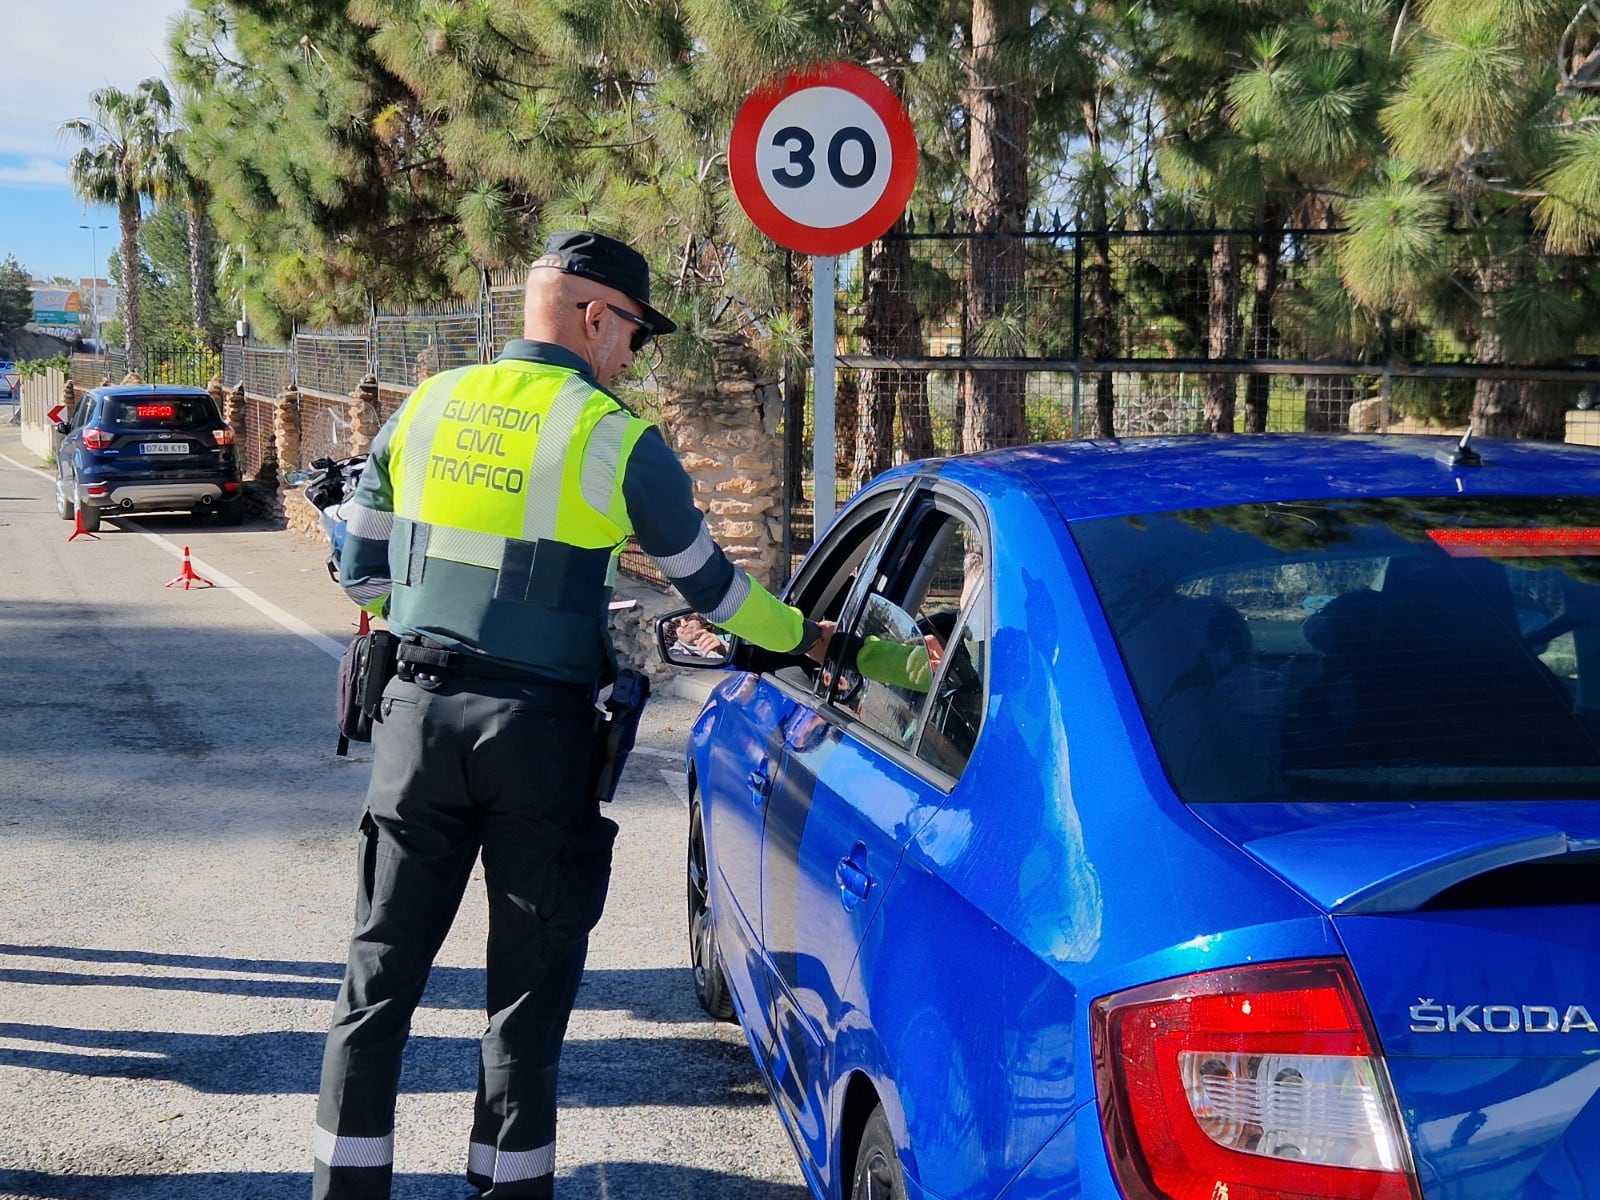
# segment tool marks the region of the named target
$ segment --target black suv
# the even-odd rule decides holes
[[[198,514],[215,513],[221,524],[237,525],[243,518],[243,498],[232,429],[226,425],[211,394],[200,388],[151,385],[101,387],[87,392],[70,418],[57,426],[65,436],[57,451],[56,511],[65,521],[80,515],[84,530],[97,531],[103,514],[187,509]]]

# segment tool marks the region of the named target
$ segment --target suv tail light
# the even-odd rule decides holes
[[[90,450],[99,451],[109,449],[113,440],[113,435],[106,431],[93,427],[89,427],[84,430],[82,439],[85,447]]]
[[[1420,1193],[1383,1059],[1347,963],[1338,958],[1258,965],[1188,976],[1102,998],[1095,1004],[1093,1034],[1099,1102],[1113,1165],[1124,1193],[1135,1200],[1358,1198],[1365,1200],[1417,1200]]]
[[[228,427],[212,430],[212,436],[217,447],[226,446],[230,446],[235,444],[235,438],[234,431]]]

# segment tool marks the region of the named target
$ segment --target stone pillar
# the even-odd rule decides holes
[[[236,438],[236,451],[242,459],[247,432],[248,411],[246,387],[242,380],[236,387],[227,393],[223,408],[224,418],[230,427],[234,429]]]
[[[352,394],[349,410],[350,445],[349,450],[351,455],[367,455],[382,423],[378,381],[375,375],[369,373],[362,380]]]
[[[206,385],[206,389],[211,396],[225,422],[227,422],[226,392],[220,375],[213,375]]]
[[[78,401],[78,391],[72,379],[68,376],[63,385],[60,395],[60,402],[63,408],[63,419],[70,421],[76,409]],[[65,437],[46,416],[47,431],[52,452],[57,451]]]
[[[697,504],[706,512],[710,533],[733,561],[770,587],[781,583],[790,573],[782,555],[782,519],[781,440],[774,431],[781,413],[778,378],[765,370],[747,340],[735,334],[713,333],[708,336],[715,354],[714,383],[682,391],[666,390],[662,405],[662,429],[692,478]]]
[[[299,390],[292,385],[280,395],[275,410],[274,435],[275,457],[280,474],[285,476],[305,465],[301,461],[301,421]]]

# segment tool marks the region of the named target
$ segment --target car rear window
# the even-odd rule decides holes
[[[187,429],[217,426],[220,422],[213,400],[207,397],[179,397],[153,395],[134,398],[114,399],[107,402],[103,422],[111,427],[130,430]]]
[[[1600,499],[1583,497],[1460,497],[1281,503],[1202,509],[1080,522],[1073,527],[1166,773],[1179,795],[1192,802],[1542,798],[1592,795],[1600,782]]]

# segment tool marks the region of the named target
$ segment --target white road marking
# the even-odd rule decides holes
[[[220,587],[231,592],[252,608],[323,652],[336,661],[342,657],[345,646],[322,634],[305,622],[273,604],[230,577],[191,554],[191,564],[197,572]],[[136,520],[120,518],[142,536],[180,560],[183,556],[184,548],[140,526]],[[37,475],[54,484],[54,475],[19,462],[0,452],[0,460],[20,470]]]

